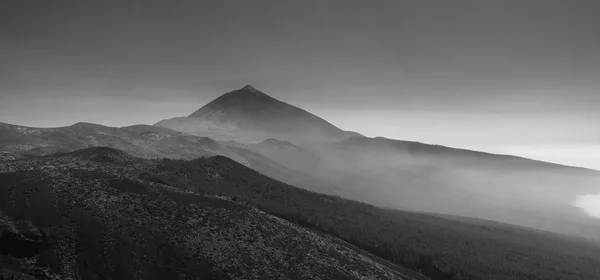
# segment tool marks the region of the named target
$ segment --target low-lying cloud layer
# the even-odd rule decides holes
[[[591,216],[596,218],[600,218],[600,193],[596,194],[589,194],[581,196],[574,202],[574,206],[581,208],[585,213]]]

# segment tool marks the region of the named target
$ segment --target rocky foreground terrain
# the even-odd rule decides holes
[[[161,161],[135,158],[123,152],[109,148],[90,148],[74,152],[27,159],[0,161],[0,279],[409,279],[424,278],[415,273],[408,277],[405,270],[333,237],[304,228],[232,198],[190,191],[188,186],[175,186],[162,183],[156,178],[173,176],[160,167]],[[218,184],[224,170],[212,169],[207,164],[200,175],[207,184]]]

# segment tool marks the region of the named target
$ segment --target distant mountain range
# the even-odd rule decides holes
[[[345,131],[306,111],[278,100],[249,85],[224,94],[186,117],[179,117],[161,121],[153,126],[141,125],[118,128],[82,123],[60,128],[31,128],[0,123],[0,157],[7,159],[24,158],[97,146],[105,146],[119,149],[138,157],[187,159],[223,155],[278,180],[316,192],[337,195],[386,207],[488,219],[593,238],[600,238],[596,233],[600,225],[571,204],[581,195],[600,192],[600,172],[515,157],[378,137],[370,139],[355,132]]]

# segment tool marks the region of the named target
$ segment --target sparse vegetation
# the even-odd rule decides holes
[[[332,237],[311,231],[261,211],[248,204],[236,202],[229,198],[192,192],[142,179],[142,174],[157,174],[159,161],[137,159],[119,151],[107,148],[93,148],[70,153],[24,160],[0,162],[0,271],[0,279],[149,279],[401,279],[401,269]],[[219,176],[207,176],[207,180],[221,180]],[[214,174],[220,174],[221,170],[214,170]]]
[[[18,275],[43,279],[88,278],[98,275],[108,278],[152,279],[177,278],[220,279],[263,279],[302,278],[306,279],[391,278],[423,279],[417,271],[432,279],[597,279],[600,274],[600,249],[598,245],[545,232],[478,220],[451,218],[379,208],[368,204],[315,193],[276,181],[225,157],[219,156],[194,160],[149,160],[139,159],[109,148],[93,148],[66,154],[0,163],[0,222],[3,242],[9,239],[24,246],[26,255],[16,255],[2,244],[2,275]]]
[[[437,216],[377,208],[373,206],[336,197],[317,194],[275,181],[224,157],[214,157],[190,161],[162,160],[158,166],[159,173],[145,175],[155,181],[205,193],[229,196],[256,206],[263,210],[303,226],[331,234],[383,258],[418,271],[433,279],[595,279],[600,277],[600,246],[546,232],[475,220],[455,220]],[[209,174],[219,174],[217,179]]]

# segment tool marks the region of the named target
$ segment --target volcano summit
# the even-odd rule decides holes
[[[232,140],[242,143],[258,143],[270,138],[295,142],[318,142],[342,140],[359,134],[355,132],[344,131],[323,119],[304,110],[276,99],[251,86],[248,85],[224,94],[199,109],[187,117],[178,117],[158,122],[155,126],[168,128],[195,135],[209,137],[219,140]]]

